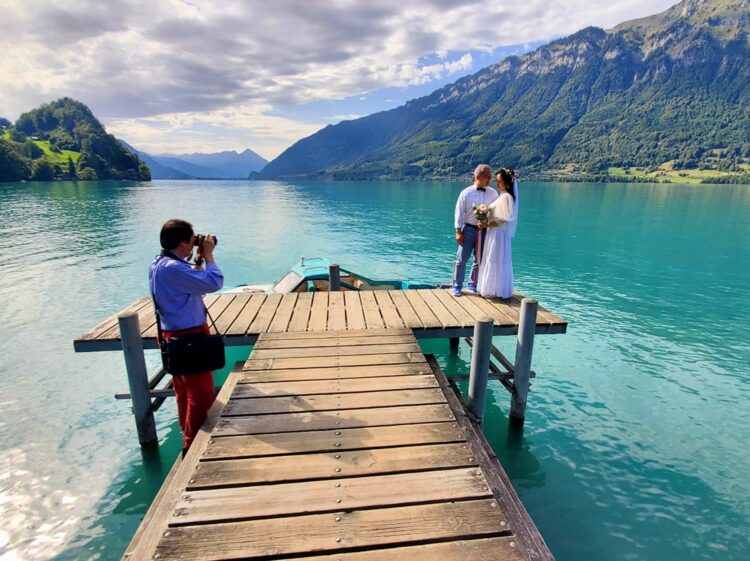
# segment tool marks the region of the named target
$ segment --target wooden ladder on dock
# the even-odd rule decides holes
[[[246,363],[230,375],[184,461],[177,462],[122,559],[201,561],[291,558],[310,561],[552,560],[550,553],[477,425],[470,420],[461,402],[435,361],[422,353],[410,328],[333,332],[262,333]]]

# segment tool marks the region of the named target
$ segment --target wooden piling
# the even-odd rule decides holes
[[[475,324],[474,329],[472,353],[467,405],[472,415],[481,423],[484,417],[487,383],[488,379],[493,327],[493,321],[490,317],[479,318]]]
[[[530,372],[538,304],[537,299],[523,298],[521,305],[514,370],[513,388],[510,411],[510,420],[517,424],[523,424],[529,387]]]
[[[341,291],[340,278],[340,270],[339,265],[335,264],[331,264],[329,267],[329,291]]]
[[[157,437],[153,412],[151,404],[149,383],[142,343],[140,324],[136,313],[118,314],[118,320],[121,336],[124,356],[139,442],[145,444],[155,441]]]

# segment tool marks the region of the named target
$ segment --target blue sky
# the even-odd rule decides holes
[[[674,0],[526,0],[523,4],[505,0],[329,0],[325,2],[289,0],[137,0],[78,0],[74,2],[0,0],[3,87],[0,91],[0,116],[15,120],[22,112],[65,95],[87,103],[110,132],[149,153],[184,153],[252,149],[270,160],[295,142],[329,124],[393,108],[513,54],[518,54],[592,24],[607,29],[621,22],[664,11]]]

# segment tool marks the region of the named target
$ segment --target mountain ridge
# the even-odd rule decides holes
[[[268,162],[248,147],[240,153],[234,150],[211,153],[173,154],[161,154],[155,155],[141,151],[126,142],[122,141],[131,152],[136,154],[151,167],[153,179],[246,179],[250,173],[262,169]]]
[[[685,0],[660,14],[620,24],[608,31],[592,26],[551,42],[523,56],[510,57],[400,107],[327,127],[291,146],[265,167],[257,177],[340,178],[464,177],[479,161],[515,167],[528,174],[566,174],[576,177],[610,176],[610,170],[618,170],[615,179],[629,175],[631,169],[643,169],[626,179],[657,179],[702,166],[728,178],[747,174],[750,151],[747,136],[750,118],[745,108],[750,102],[750,54],[747,34],[750,11],[747,0]]]

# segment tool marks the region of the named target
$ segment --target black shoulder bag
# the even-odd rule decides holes
[[[161,352],[163,366],[166,371],[173,375],[187,375],[220,369],[225,366],[225,357],[223,337],[219,333],[212,318],[206,308],[206,313],[216,331],[216,335],[205,334],[201,333],[175,336],[165,340],[162,333],[159,309],[153,290],[152,297],[154,304],[159,345]]]

